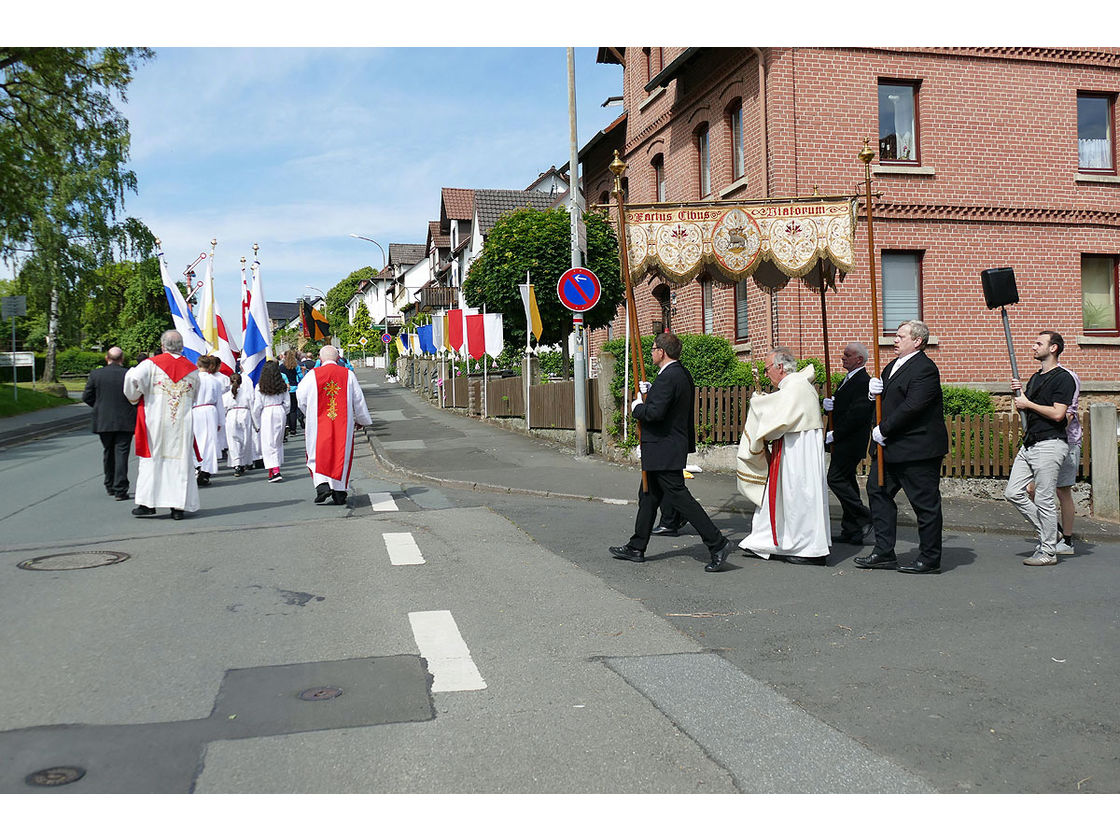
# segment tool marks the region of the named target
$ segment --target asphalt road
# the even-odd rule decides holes
[[[384,468],[364,446],[358,450],[353,508],[316,508],[309,479],[298,470],[300,437],[289,443],[284,483],[270,484],[255,472],[238,481],[225,468],[202,494],[203,512],[180,521],[133,518],[100,487],[100,444],[83,430],[34,441],[0,452],[0,733],[0,792],[578,792],[1120,792],[1120,734],[1116,723],[1118,567],[1115,546],[1100,547],[1049,570],[1021,566],[1030,547],[1025,537],[949,534],[945,574],[933,579],[855,570],[841,546],[829,568],[795,567],[736,557],[727,573],[703,574],[699,538],[661,539],[641,566],[611,559],[604,547],[624,540],[632,527],[634,506],[462,489],[413,480]],[[439,423],[396,390],[364,378],[380,444],[414,447],[422,424]],[[29,773],[62,765],[82,768],[82,779],[56,788],[29,785]],[[421,621],[448,617],[460,636],[447,648],[432,647]],[[750,520],[730,508],[714,518],[727,533],[742,533]],[[121,558],[122,562],[68,570],[23,569],[19,562],[79,566]],[[341,687],[334,700],[300,701],[299,691]],[[439,433],[450,441],[471,433],[449,424]]]

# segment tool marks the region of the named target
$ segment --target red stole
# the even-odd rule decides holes
[[[197,365],[191,362],[184,356],[175,357],[169,353],[162,353],[148,359],[161,369],[173,382],[178,382],[192,371],[197,370]],[[150,443],[146,423],[144,400],[142,396],[139,401],[134,436],[136,453],[139,458],[151,458]]]
[[[782,457],[784,439],[780,437],[773,442],[769,464],[769,471],[767,485],[769,508],[770,523],[773,540],[775,546],[779,545],[776,528],[776,503],[779,490],[780,478],[780,469]]]
[[[349,370],[340,364],[324,364],[310,372],[315,376],[317,401],[315,472],[341,481],[347,466],[346,459],[346,450],[350,442],[353,424],[349,412]]]

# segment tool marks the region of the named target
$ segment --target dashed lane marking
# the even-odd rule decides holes
[[[421,655],[428,662],[428,669],[433,676],[432,693],[486,689],[486,685],[472,659],[451,612],[446,610],[409,613],[409,619],[415,640]]]
[[[377,511],[397,511],[399,508],[391,492],[374,492],[368,494],[372,510]]]
[[[402,533],[384,533],[383,537],[389,556],[392,565],[417,565],[426,563],[411,533],[404,532]]]

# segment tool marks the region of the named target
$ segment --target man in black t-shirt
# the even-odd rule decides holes
[[[1058,365],[1058,358],[1065,347],[1061,334],[1051,330],[1040,331],[1032,347],[1033,356],[1042,366],[1030,379],[1023,394],[1014,398],[1014,408],[1026,412],[1026,425],[1022,444],[1014,462],[1004,496],[1015,505],[1037,531],[1038,545],[1031,557],[1023,561],[1028,566],[1056,565],[1057,522],[1056,487],[1059,470],[1068,453],[1066,434],[1066,411],[1074,399],[1075,383],[1070,373]],[[1013,378],[1011,385],[1013,393],[1021,388],[1020,382]],[[1030,483],[1035,485],[1034,500],[1027,492]]]

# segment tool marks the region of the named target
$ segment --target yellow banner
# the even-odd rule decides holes
[[[648,272],[656,272],[672,283],[686,283],[708,268],[734,281],[753,275],[764,261],[769,261],[780,273],[789,277],[804,277],[822,260],[827,260],[844,274],[850,272],[853,263],[854,207],[849,197],[804,199],[737,205],[696,205],[665,208],[654,206],[626,208],[628,253],[632,279],[638,280]]]

